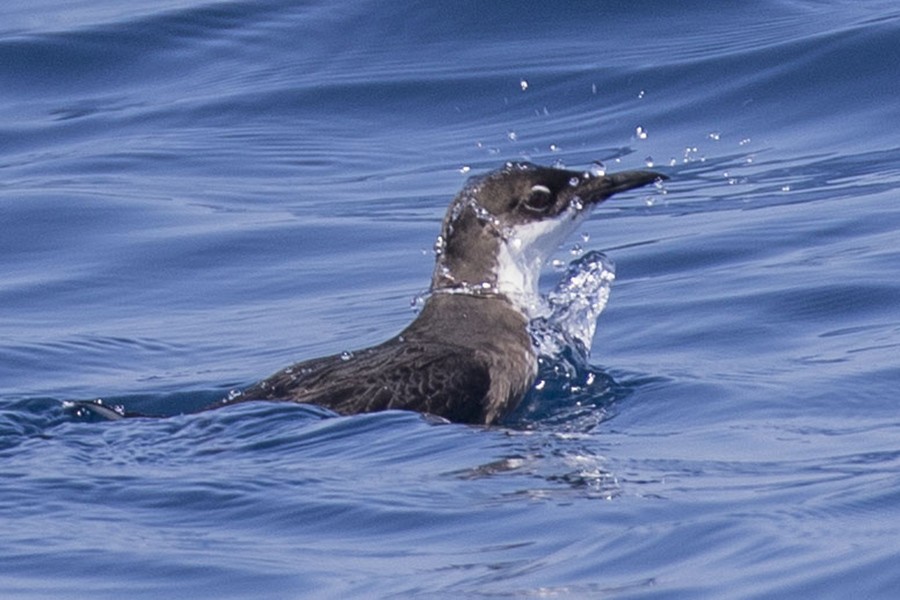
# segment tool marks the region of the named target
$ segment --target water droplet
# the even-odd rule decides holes
[[[485,208],[473,200],[470,205],[475,213],[477,219],[481,221],[491,223],[495,223],[496,220],[492,214]]]
[[[438,256],[442,255],[445,249],[446,245],[446,241],[442,235],[438,235],[434,243],[433,250],[435,255]]]
[[[527,81],[528,80],[522,79],[520,81],[520,86],[522,91],[526,91],[528,89],[529,85]]]
[[[708,134],[709,139],[713,140],[714,141],[719,141],[721,136],[720,132],[716,131],[713,131]]]
[[[645,197],[644,202],[647,207],[651,207],[655,205],[656,201],[654,197],[650,196],[646,196],[648,197]]]
[[[637,97],[640,99],[643,99],[645,95],[645,90],[640,90]]]
[[[637,126],[635,132],[636,137],[641,140],[643,140],[647,139],[647,131],[641,126]]]
[[[598,90],[596,83],[592,84],[592,94],[596,95]]]
[[[228,391],[227,398],[228,401],[233,401],[240,397],[244,393],[240,390],[234,389]]]
[[[583,254],[584,250],[581,244],[575,242],[570,249],[569,253],[573,256],[577,257]]]
[[[652,167],[654,166],[654,162],[652,156],[647,155],[644,160],[647,167]]]
[[[555,144],[550,144],[549,147],[550,151],[553,152],[558,152],[559,150],[559,146]]]
[[[783,192],[787,192],[791,191],[791,186],[789,185],[785,185],[781,187],[781,191]]]
[[[511,130],[507,132],[507,137],[509,141],[517,141],[518,137],[516,132],[512,130]]]
[[[581,198],[577,196],[574,196],[571,201],[571,206],[574,210],[579,211],[583,210],[584,204]]]
[[[560,159],[556,159],[553,163],[553,167],[559,169],[565,169],[566,167],[565,163]]]
[[[471,169],[471,167],[467,165],[463,165],[459,170],[460,173],[465,174],[469,173]]]
[[[424,305],[428,295],[427,293],[421,293],[414,296],[410,299],[410,307],[413,311],[417,313],[421,310]],[[444,275],[448,275],[448,270],[444,269]]]
[[[348,361],[353,358],[353,353],[349,351],[343,351],[340,355],[340,359],[343,361]]]
[[[698,147],[685,147],[683,154],[683,162],[686,163],[692,162],[696,158],[696,154],[698,151]]]
[[[541,379],[534,385],[534,389],[538,391],[539,391],[543,390],[546,385],[546,381],[542,379]]]
[[[581,232],[580,236],[583,242],[587,243],[590,239],[590,234],[586,232]]]
[[[581,182],[581,181],[579,177],[574,177],[574,176],[569,179],[568,184],[573,187],[578,186]]]
[[[552,268],[555,270],[559,270],[563,269],[566,265],[565,261],[564,261],[560,259],[553,259],[551,263]]]
[[[592,176],[599,177],[606,175],[606,168],[603,162],[599,161],[594,161],[590,168],[590,172]]]
[[[740,140],[739,145],[742,146],[749,144],[751,141],[751,139],[749,138],[744,138]]]

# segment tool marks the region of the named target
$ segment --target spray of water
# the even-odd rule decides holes
[[[557,359],[573,353],[581,365],[586,364],[590,352],[598,318],[608,301],[611,285],[615,278],[614,263],[599,251],[589,251],[570,263],[559,283],[546,296],[546,314],[531,321],[530,331],[539,355],[547,359]]]

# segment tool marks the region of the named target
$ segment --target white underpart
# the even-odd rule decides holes
[[[496,271],[497,279],[497,290],[505,295],[529,318],[537,318],[542,307],[538,289],[540,275],[544,264],[566,238],[571,233],[587,218],[589,211],[571,207],[556,217],[516,226],[501,244]]]

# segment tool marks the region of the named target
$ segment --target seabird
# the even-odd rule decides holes
[[[343,415],[394,409],[418,411],[457,422],[488,425],[496,423],[516,407],[532,385],[537,373],[537,355],[527,328],[539,305],[538,280],[543,264],[571,232],[588,217],[591,208],[613,195],[667,178],[651,171],[629,171],[606,175],[544,167],[525,162],[515,162],[487,174],[470,178],[449,206],[435,248],[435,266],[427,299],[415,320],[398,335],[374,347],[298,363],[209,408],[254,400],[292,401],[320,405]]]

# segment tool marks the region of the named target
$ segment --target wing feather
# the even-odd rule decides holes
[[[451,345],[436,345],[432,342],[428,347],[396,340],[356,353],[350,357],[332,356],[299,363],[280,372],[244,392],[239,401],[258,399],[285,400],[314,403],[344,414],[394,409],[411,410],[439,415],[452,421],[475,423],[484,422],[484,400],[490,389],[490,371],[487,363],[470,350]]]

